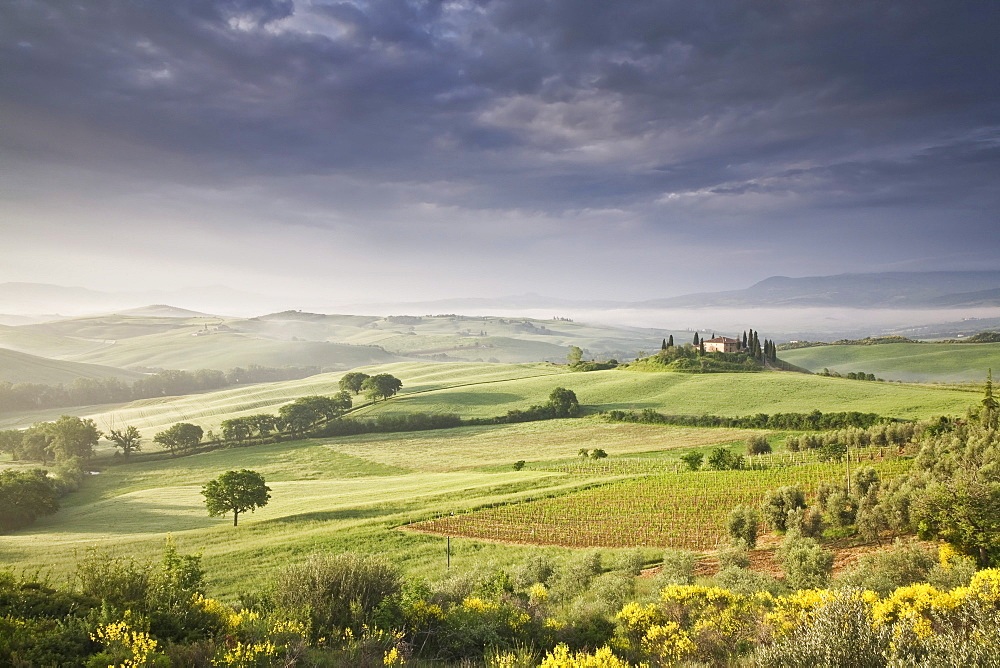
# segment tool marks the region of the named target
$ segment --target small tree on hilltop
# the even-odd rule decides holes
[[[266,506],[270,498],[270,488],[266,486],[263,476],[255,471],[243,469],[238,471],[228,471],[216,479],[209,481],[202,489],[209,515],[213,517],[233,512],[235,527],[238,523],[238,515],[248,510],[252,512],[258,507]]]
[[[389,374],[378,374],[364,380],[362,387],[369,399],[374,402],[381,398],[386,400],[398,393],[402,386],[401,380]]]
[[[567,358],[570,364],[574,364],[579,363],[582,359],[583,354],[583,350],[578,346],[570,346],[570,350],[567,356]]]
[[[338,383],[340,390],[347,392],[351,392],[356,395],[362,391],[362,385],[370,376],[362,372],[349,372],[342,377]]]

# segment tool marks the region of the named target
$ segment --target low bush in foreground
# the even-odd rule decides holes
[[[1000,649],[1000,570],[980,570],[963,586],[937,588],[923,581],[879,593],[858,587],[788,591],[774,580],[747,570],[734,560],[715,582],[728,582],[729,588],[703,581],[691,585],[688,566],[673,552],[665,556],[678,573],[646,595],[636,588],[637,554],[623,553],[606,568],[602,554],[590,550],[556,563],[539,556],[510,571],[486,566],[435,584],[404,579],[382,558],[316,554],[276,575],[270,588],[246,595],[239,606],[206,597],[197,555],[182,555],[169,545],[164,559],[157,565],[93,554],[80,566],[80,593],[0,572],[0,665],[161,666],[392,666],[414,665],[561,666],[662,666],[680,663],[777,666],[994,665]],[[960,558],[945,548],[938,559],[943,568],[958,568]],[[925,568],[922,556],[896,556]]]

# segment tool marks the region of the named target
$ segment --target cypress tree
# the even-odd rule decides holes
[[[674,345],[674,339],[672,333],[669,337],[667,344],[668,347],[673,347]]]
[[[699,337],[697,332],[694,333],[693,341],[693,345],[698,346],[699,344]]]
[[[742,349],[747,349],[748,345],[748,340],[747,333],[748,332],[744,331],[742,337]]]
[[[982,401],[983,409],[983,424],[989,428],[995,428],[998,422],[997,416],[998,403],[993,394],[992,370],[989,369],[984,391],[984,397]]]
[[[667,347],[667,343],[666,339],[663,339],[661,347],[661,351],[666,351]]]
[[[702,340],[699,344],[699,354],[704,356],[705,352],[704,340]]]

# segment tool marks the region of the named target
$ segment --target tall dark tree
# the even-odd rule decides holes
[[[746,331],[744,331],[742,335],[742,349],[746,350],[748,346],[748,336]]]
[[[698,346],[700,342],[699,336],[697,332],[695,332],[693,338],[693,344],[694,346]]]
[[[992,370],[989,368],[984,390],[984,397],[982,401],[982,406],[983,424],[988,428],[996,429],[998,421],[998,403],[993,394]]]
[[[668,346],[667,347],[667,343],[666,339],[663,339],[661,346],[661,351],[666,351]]]
[[[672,334],[671,334],[668,339],[667,344],[668,347],[672,347],[675,345],[674,342],[674,338]]]

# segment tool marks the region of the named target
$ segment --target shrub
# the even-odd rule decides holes
[[[709,455],[708,462],[709,467],[715,470],[739,470],[744,468],[744,457],[724,448],[717,448]]]
[[[746,446],[748,456],[749,455],[758,455],[772,452],[772,448],[766,436],[762,435],[754,435],[747,439]]]
[[[691,584],[694,580],[693,572],[698,558],[695,553],[682,550],[667,550],[664,554],[662,568],[657,577],[658,586],[671,585],[684,585]]]
[[[766,592],[774,596],[778,596],[786,590],[785,586],[774,577],[745,568],[733,566],[729,566],[720,571],[715,578],[720,586],[730,591],[747,596]]]
[[[750,563],[749,553],[746,544],[739,540],[737,540],[735,545],[723,550],[719,551],[717,556],[721,570],[725,570],[731,568],[745,569],[749,567]]]
[[[689,470],[694,471],[700,468],[704,459],[704,454],[699,452],[690,452],[681,456],[680,460],[686,464]]]
[[[778,553],[785,576],[786,583],[794,589],[813,589],[825,586],[832,571],[834,557],[833,553],[824,549],[812,538],[790,535],[784,540],[779,548]]]
[[[787,528],[788,511],[793,509],[806,507],[804,492],[800,488],[793,486],[786,486],[768,493],[761,510],[765,520],[775,531],[784,532]]]
[[[278,574],[275,584],[275,602],[290,613],[308,613],[313,639],[333,633],[337,630],[351,628],[357,633],[363,625],[369,623],[377,606],[388,597],[398,593],[401,586],[399,571],[379,557],[364,557],[349,552],[338,555],[313,554],[303,563],[289,566]]]
[[[512,569],[511,578],[515,587],[519,589],[525,589],[536,583],[546,583],[553,574],[555,570],[551,559],[544,555],[540,554],[533,554],[520,564]]]
[[[759,518],[756,510],[745,506],[736,506],[730,513],[727,523],[727,531],[732,541],[741,541],[747,549],[753,549],[757,543]]]

